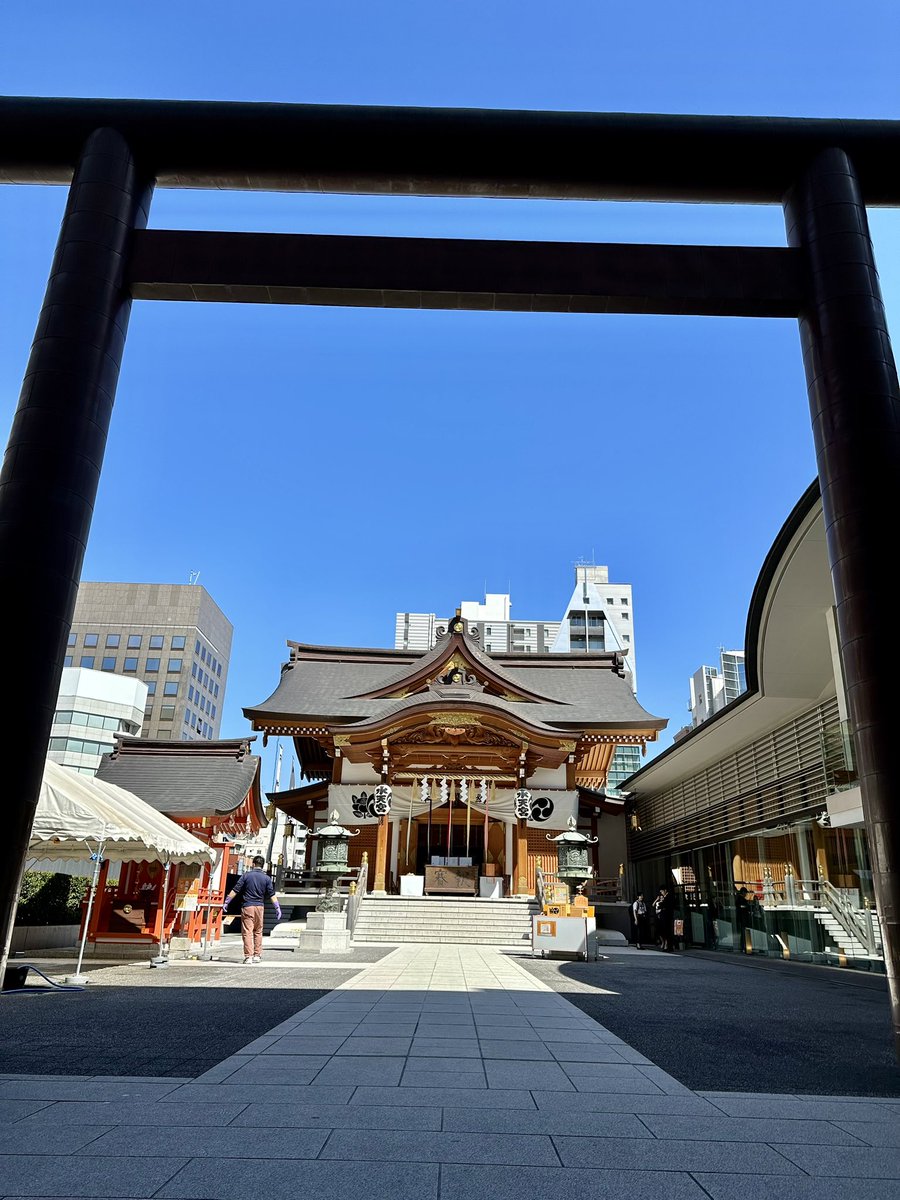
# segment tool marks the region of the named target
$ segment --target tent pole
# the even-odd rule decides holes
[[[94,860],[94,869],[90,887],[88,903],[84,921],[84,926],[79,951],[75,975],[68,977],[67,982],[71,984],[82,984],[87,982],[87,978],[81,975],[82,966],[91,918],[103,857],[103,851],[106,843],[102,840],[98,844],[97,853],[91,856]]]
[[[159,956],[151,960],[151,964],[156,967],[168,966],[168,959],[166,951],[165,929],[170,861],[166,858],[164,864],[162,899],[160,919]]]

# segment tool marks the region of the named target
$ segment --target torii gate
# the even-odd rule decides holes
[[[5,650],[4,728],[25,730],[6,766],[7,867],[0,876],[0,979],[5,969],[17,893],[34,812],[133,298],[375,306],[797,317],[799,321],[844,668],[890,988],[896,1045],[900,1053],[900,776],[892,710],[900,656],[884,530],[896,507],[900,471],[900,394],[864,206],[900,204],[900,122],[375,108],[108,100],[0,99],[0,182],[70,184],[69,199],[0,478],[0,588],[14,633]],[[169,187],[784,204],[787,248],[614,245],[155,231],[145,229],[153,186]]]

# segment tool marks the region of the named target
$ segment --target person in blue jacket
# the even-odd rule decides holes
[[[242,897],[241,927],[244,957],[244,965],[258,964],[261,960],[265,900],[271,898],[278,921],[282,916],[272,880],[264,870],[265,860],[260,856],[255,856],[251,869],[243,874],[238,882],[225,898],[222,912],[227,912],[229,903],[236,897]]]

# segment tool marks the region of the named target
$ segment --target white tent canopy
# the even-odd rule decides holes
[[[167,863],[201,864],[215,862],[216,852],[135,795],[117,786],[80,773],[47,759],[29,849],[32,858],[83,860],[97,851],[102,841],[102,858],[113,861],[153,861]]]

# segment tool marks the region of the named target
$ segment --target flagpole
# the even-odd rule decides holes
[[[283,751],[279,737],[276,743],[276,760],[273,778],[273,794],[278,792],[280,780],[280,774]],[[278,823],[277,808],[271,821],[271,826],[268,853],[267,857],[269,870],[271,870],[273,863],[272,859]]]

